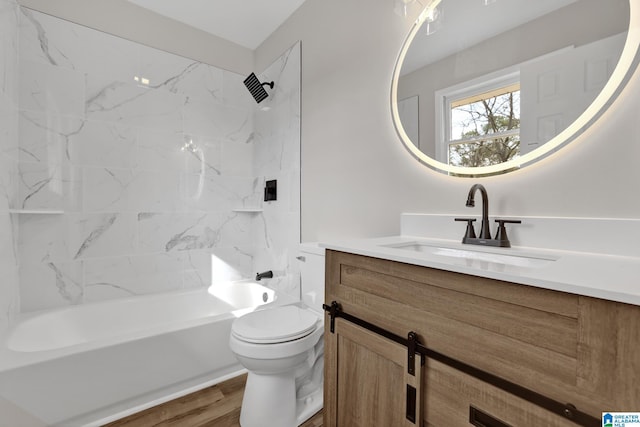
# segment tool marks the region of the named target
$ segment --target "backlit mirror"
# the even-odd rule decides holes
[[[394,72],[391,97],[393,119],[402,141],[415,157],[432,168],[457,176],[485,176],[516,170],[556,150],[574,138],[593,122],[620,91],[636,65],[638,57],[640,5],[632,0],[426,0],[429,4],[418,17],[403,46]]]

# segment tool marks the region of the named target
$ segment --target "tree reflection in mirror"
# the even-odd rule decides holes
[[[472,167],[495,165],[517,158],[520,152],[520,90],[519,83],[485,93],[471,96],[448,103],[450,118],[450,124],[448,144],[448,160],[450,165]]]

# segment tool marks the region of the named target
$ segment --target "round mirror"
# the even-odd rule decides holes
[[[518,169],[558,149],[587,128],[621,90],[638,61],[640,6],[630,0],[431,0],[419,16],[404,43],[395,68],[392,85],[391,101],[394,124],[404,144],[417,159],[436,170],[459,176],[482,176],[498,174]]]

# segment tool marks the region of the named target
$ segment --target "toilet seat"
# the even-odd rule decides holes
[[[232,334],[237,338],[246,342],[260,344],[270,344],[286,342],[296,340],[304,337],[312,333],[316,328],[318,321],[318,317],[309,311],[296,306],[285,306],[283,307],[268,309],[249,313],[235,320],[232,326]]]

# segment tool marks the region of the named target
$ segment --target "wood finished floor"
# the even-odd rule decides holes
[[[246,374],[224,382],[132,415],[106,425],[103,427],[153,427],[158,426],[167,427],[171,426],[176,427],[240,427],[239,418],[243,392],[246,380]],[[323,427],[322,410],[300,427]]]

